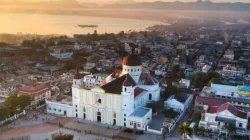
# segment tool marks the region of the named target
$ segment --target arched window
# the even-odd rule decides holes
[[[149,100],[152,100],[152,94],[150,92],[149,96]]]
[[[140,71],[140,69],[137,70]]]
[[[131,69],[131,72],[133,72],[133,69]]]
[[[83,112],[86,112],[86,110],[84,106],[83,108]]]
[[[127,90],[125,87],[124,89],[125,93]]]
[[[116,118],[116,113],[114,111],[113,117]]]
[[[102,104],[101,103],[101,99],[98,99],[98,103]]]

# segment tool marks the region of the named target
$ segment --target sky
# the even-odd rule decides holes
[[[81,2],[85,2],[100,3],[105,3],[120,2],[124,2],[128,3],[126,2],[130,1],[143,2],[147,2],[160,1],[173,2],[177,0],[78,0],[77,1]],[[249,3],[250,1],[250,0],[212,0],[210,1],[217,2],[242,2]],[[59,1],[57,0],[0,0],[3,1],[30,1],[34,2],[41,1]],[[179,1],[185,2],[189,2],[198,1],[196,0],[178,0]],[[69,1],[71,0],[67,0]]]

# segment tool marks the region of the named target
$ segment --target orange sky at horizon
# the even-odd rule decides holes
[[[83,2],[98,3],[106,3],[121,2],[126,2],[126,3],[130,1],[143,2],[148,2],[159,1],[172,2],[176,1],[187,2],[193,2],[198,0],[90,0],[92,1],[88,0],[78,0],[76,1]],[[216,2],[240,2],[249,3],[250,1],[250,0],[211,0],[209,1]],[[57,0],[0,0],[3,1],[26,1],[30,2],[30,1],[34,2],[43,1],[59,1]],[[204,1],[206,0],[202,0]]]

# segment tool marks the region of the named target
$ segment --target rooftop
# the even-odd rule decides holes
[[[63,104],[66,104],[71,106],[72,104],[72,97],[71,96],[63,95],[56,95],[58,96],[53,96],[47,99],[47,101],[55,102]]]
[[[143,117],[151,110],[148,108],[140,107],[135,110],[134,111],[130,116],[137,117]]]
[[[226,104],[223,104],[217,107],[209,107],[207,111],[207,113],[212,113],[210,114],[219,113],[223,111],[227,110],[233,114],[234,115],[241,118],[246,119],[247,117],[247,113],[244,112],[238,109],[229,103],[224,103]]]

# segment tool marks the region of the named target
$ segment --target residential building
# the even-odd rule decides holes
[[[246,130],[247,128],[248,122],[247,113],[243,111],[238,109],[229,103],[225,103],[217,107],[213,107],[207,106],[204,107],[204,112],[202,113],[202,117],[199,123],[199,127],[200,127],[211,130],[214,132],[226,133],[227,131],[226,127],[225,125],[230,123],[231,124],[235,125],[236,128],[242,130]]]
[[[61,116],[68,117],[73,117],[73,111],[72,102],[72,98],[71,96],[61,95],[57,95],[46,99],[47,111],[47,113]]]
[[[96,74],[92,75],[92,74],[84,76],[83,82],[83,86],[84,85],[86,89],[90,89],[96,86],[99,87],[103,86],[104,82],[102,81],[108,76],[107,74],[103,74],[99,73],[100,74]]]
[[[59,60],[67,60],[72,59],[73,53],[74,52],[67,52],[65,49],[64,51],[60,49],[56,49],[52,52],[50,52],[50,56],[52,56],[58,59]]]
[[[190,105],[192,101],[193,97],[193,95],[184,93],[180,93],[180,94],[170,96],[164,103],[165,108],[169,108],[168,109],[170,108],[177,112],[182,113],[186,111]]]
[[[42,85],[30,86],[26,86],[20,87],[18,94],[19,96],[22,95],[26,95],[31,97],[31,103],[29,107],[32,109],[35,109],[41,107],[45,105],[45,99],[49,98],[50,96],[51,98],[51,91],[49,87],[45,84],[40,84]]]

